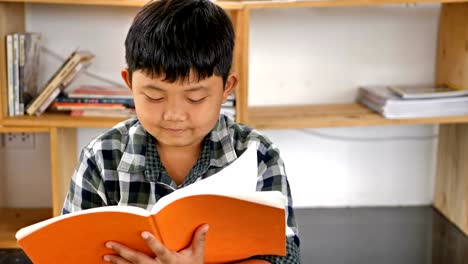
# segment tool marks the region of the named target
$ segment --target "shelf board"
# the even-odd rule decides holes
[[[248,124],[258,129],[289,129],[331,127],[374,126],[383,125],[437,124],[450,123],[468,123],[468,116],[456,116],[402,119],[387,119],[363,106],[356,103],[342,104],[304,105],[248,107],[248,113],[249,117]],[[11,117],[1,120],[1,125],[6,127],[0,127],[0,132],[48,132],[49,128],[57,127],[66,128],[109,128],[127,118],[89,117],[72,117],[65,114],[51,113],[47,113],[38,117],[34,116]]]
[[[273,106],[249,107],[249,115],[248,124],[258,129],[294,129],[309,128],[332,127],[345,127],[364,126],[418,124],[467,123],[468,121],[468,116],[431,117],[427,118],[395,119],[387,119],[363,106],[356,103],[350,103],[348,104],[303,105],[291,106]]]
[[[46,113],[40,116],[32,116],[6,117],[2,120],[0,124],[4,126],[17,126],[50,127],[82,128],[109,128],[113,126],[119,122],[124,120],[128,118],[93,117],[72,117],[65,113]]]
[[[468,0],[320,0],[314,1],[306,0],[302,1],[300,0],[296,1],[292,0],[282,0],[278,1],[243,1],[244,6],[249,9],[261,9],[284,8],[295,8],[318,7],[324,7],[357,6],[366,6],[379,5],[398,4],[425,3],[448,3],[467,2]]]
[[[217,1],[216,3],[224,9],[226,10],[255,9],[289,8],[322,7],[358,6],[384,5],[389,4],[429,3],[448,3],[467,2],[468,0],[319,0],[315,1],[311,0],[300,0],[296,1],[292,0],[268,1],[231,1]],[[133,7],[140,7],[144,5],[149,1],[146,0],[0,0],[0,2],[33,3],[57,4],[78,5],[112,6]]]
[[[0,133],[19,133],[23,132],[30,133],[46,133],[50,132],[50,128],[44,127],[4,127],[0,125]]]
[[[0,208],[0,215],[2,216],[0,219],[0,248],[20,248],[16,241],[15,235],[17,231],[21,228],[38,222],[52,217],[52,208]]]
[[[148,3],[148,0],[0,0],[0,2],[6,2],[29,3],[35,3],[56,4],[79,5],[111,6],[134,7],[141,7]],[[220,1],[216,3],[226,10],[238,10],[244,8],[244,3],[237,1]]]

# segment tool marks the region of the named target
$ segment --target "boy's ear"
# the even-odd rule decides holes
[[[132,87],[130,77],[130,73],[128,72],[128,68],[123,68],[121,72],[121,76],[124,81],[129,89],[132,90]]]
[[[236,74],[234,73],[233,73],[229,75],[226,81],[226,82],[223,93],[223,103],[225,103],[227,99],[228,96],[232,93],[236,86],[238,81],[238,78]]]

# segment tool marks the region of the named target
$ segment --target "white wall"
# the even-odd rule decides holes
[[[425,5],[409,6],[395,6],[269,10],[253,11],[251,19],[249,100],[251,105],[350,102],[354,99],[358,85],[381,83],[396,84],[429,83],[434,81],[437,28],[439,9],[438,5]],[[437,126],[385,126],[379,127],[264,131],[281,149],[285,160],[296,206],[350,206],[431,204],[434,176]],[[91,70],[107,78],[119,81],[119,71],[124,65],[124,50],[123,41],[136,9],[131,8],[43,5],[27,5],[27,29],[44,33],[45,46],[64,56],[77,47],[93,51],[97,56]],[[59,62],[46,55],[43,59],[43,82],[52,74]],[[79,149],[101,130],[99,129],[80,129],[78,135]]]
[[[0,147],[0,206],[11,207],[51,207],[52,195],[50,161],[50,144],[48,135],[43,133],[34,134],[35,139],[33,148],[16,148],[12,149],[3,147]]]

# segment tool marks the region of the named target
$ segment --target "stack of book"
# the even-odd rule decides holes
[[[235,98],[235,94],[230,94],[228,97],[226,102],[222,105],[221,109],[221,113],[225,115],[230,117],[235,120],[236,113],[235,104],[236,103]]]
[[[53,110],[60,111],[67,111],[72,116],[89,116],[112,117],[131,117],[135,116],[135,105],[130,90],[122,87],[114,87],[90,85],[83,85],[75,88],[67,89],[56,98],[53,104]],[[234,94],[231,94],[221,108],[221,113],[235,119],[235,98]]]
[[[59,94],[72,82],[79,72],[87,68],[94,57],[94,55],[87,51],[75,51],[70,55],[49,80],[42,90],[39,95],[35,97],[27,107],[26,112],[30,115],[41,115],[52,103]]]
[[[53,108],[58,111],[65,111],[69,112],[71,116],[90,116],[113,117],[130,117],[135,115],[134,102],[129,89],[120,87],[113,87],[90,85],[84,85],[74,88],[65,90],[55,101],[53,104]]]
[[[358,94],[357,101],[371,109],[390,119],[407,118],[418,118],[431,117],[468,115],[468,90],[453,89],[446,86],[435,87],[429,86],[368,86],[366,87],[360,87]]]
[[[7,67],[8,103],[8,116],[19,116],[24,115],[26,105],[37,95],[38,86],[37,77],[38,79],[39,58],[41,46],[41,35],[37,33],[14,33],[6,36]]]

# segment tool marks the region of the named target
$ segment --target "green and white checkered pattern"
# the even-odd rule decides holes
[[[262,191],[278,190],[282,192],[288,199],[288,204],[286,208],[287,222],[287,257],[271,256],[256,256],[252,258],[264,259],[273,263],[287,264],[292,263],[300,263],[299,241],[298,232],[293,212],[291,194],[286,175],[285,168],[277,147],[257,130],[236,123],[224,115],[221,115],[214,129],[205,138],[200,156],[184,182],[178,185],[170,178],[160,159],[155,146],[156,139],[144,130],[142,126],[136,118],[122,122],[95,138],[82,150],[79,163],[71,180],[70,188],[61,214],[65,214],[95,207],[114,205],[127,205],[136,206],[150,210],[159,199],[175,190],[191,184],[198,180],[211,176],[230,164],[240,156],[252,142],[257,142],[257,157],[258,167],[257,190]]]

